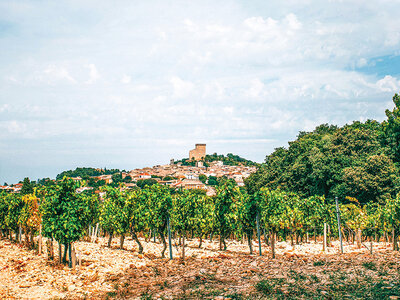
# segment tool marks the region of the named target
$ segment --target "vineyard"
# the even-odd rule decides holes
[[[54,266],[65,266],[72,271],[88,265],[88,249],[81,245],[99,244],[110,249],[118,248],[122,271],[126,270],[126,262],[141,258],[148,259],[159,270],[145,276],[156,277],[167,261],[178,266],[182,264],[191,270],[191,263],[195,270],[199,264],[198,257],[219,259],[228,258],[255,261],[254,270],[258,263],[264,264],[272,259],[282,260],[282,255],[296,251],[309,260],[324,251],[326,255],[340,254],[339,238],[343,239],[345,253],[365,253],[378,255],[389,246],[393,250],[398,251],[398,236],[400,225],[400,197],[388,198],[384,204],[372,203],[362,205],[354,198],[340,199],[337,209],[333,200],[318,196],[303,198],[296,194],[263,188],[253,194],[248,194],[245,188],[239,188],[232,180],[220,180],[216,196],[210,197],[198,190],[172,190],[167,187],[156,185],[124,191],[118,188],[108,187],[103,188],[104,197],[89,193],[76,193],[77,184],[72,180],[65,178],[56,185],[36,188],[20,194],[12,193],[2,193],[0,199],[0,220],[2,236],[18,245],[24,244],[26,249],[46,257],[47,262]],[[264,289],[255,282],[253,286],[262,294]],[[398,260],[398,254],[389,254],[390,260]],[[397,295],[397,287],[385,296]],[[339,237],[338,220],[341,224]],[[142,294],[147,291],[138,288]],[[131,268],[138,267],[132,262]]]

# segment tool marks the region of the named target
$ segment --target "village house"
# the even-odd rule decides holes
[[[139,175],[139,179],[150,179],[151,177],[152,176],[148,173],[142,173],[140,174]]]
[[[198,180],[186,179],[179,181],[171,186],[175,188],[192,189],[198,189],[207,190],[207,188],[205,184]]]
[[[108,184],[112,183],[112,175],[99,175],[101,176],[97,176],[96,179],[99,180],[104,180],[106,184]]]

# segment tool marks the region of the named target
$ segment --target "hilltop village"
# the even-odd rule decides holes
[[[218,178],[225,177],[235,180],[238,186],[244,186],[244,179],[250,176],[250,174],[256,171],[256,164],[249,165],[247,160],[230,162],[232,161],[225,162],[217,159],[220,157],[225,158],[224,156],[212,155],[206,155],[206,144],[196,144],[195,148],[189,151],[189,158],[178,161],[171,160],[169,164],[142,168],[129,171],[118,171],[99,169],[92,169],[100,173],[109,173],[100,175],[88,176],[68,176],[68,174],[75,175],[74,171],[69,171],[61,173],[57,178],[61,179],[64,173],[69,177],[78,182],[85,180],[85,184],[76,191],[81,192],[88,190],[96,190],[99,186],[116,183],[120,184],[123,189],[133,188],[144,183],[156,183],[174,188],[191,189],[200,189],[206,191],[207,195],[211,196],[215,194],[215,188]],[[13,192],[19,192],[23,186],[22,182],[17,184],[0,186],[0,189],[7,190]],[[227,159],[235,156],[228,154]],[[50,179],[45,179],[48,181],[55,181]],[[208,162],[207,158],[212,160]]]

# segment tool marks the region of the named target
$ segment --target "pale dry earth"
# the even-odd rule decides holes
[[[193,299],[226,297],[240,299],[239,297],[262,299],[267,296],[255,288],[258,281],[268,279],[287,280],[288,284],[283,284],[279,291],[284,296],[294,292],[290,285],[295,278],[305,279],[307,291],[323,296],[329,293],[320,288],[333,279],[331,272],[343,274],[350,280],[362,278],[374,278],[388,283],[388,290],[392,281],[399,280],[399,253],[390,251],[392,245],[384,243],[374,243],[372,256],[365,246],[358,250],[355,245],[344,243],[344,255],[339,254],[339,244],[335,241],[326,253],[322,252],[322,242],[296,245],[294,250],[290,243],[277,242],[277,258],[272,260],[269,247],[262,245],[263,256],[249,255],[248,245],[237,241],[228,241],[228,251],[218,251],[219,245],[217,241],[205,240],[201,249],[198,248],[198,240],[188,240],[185,263],[178,259],[181,250],[178,246],[173,247],[174,260],[160,258],[162,244],[142,241],[144,248],[144,255],[138,255],[136,243],[127,237],[123,250],[118,249],[120,239],[114,238],[111,248],[106,247],[107,242],[106,238],[99,238],[97,243],[79,241],[74,244],[77,253],[81,254],[82,266],[72,269],[47,260],[46,254],[38,255],[36,250],[28,250],[23,246],[4,240],[0,240],[0,299],[32,299],[127,298],[133,299],[166,298],[186,298]],[[377,266],[375,271],[364,267],[365,262],[371,262]],[[258,251],[258,244],[253,242],[254,251]],[[397,299],[395,291],[390,299]]]

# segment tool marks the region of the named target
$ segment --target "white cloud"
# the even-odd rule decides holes
[[[126,84],[130,83],[131,81],[131,77],[125,74],[121,79],[121,83]]]
[[[0,113],[7,111],[9,109],[9,105],[8,104],[4,104],[0,106]]]
[[[185,81],[180,78],[176,76],[174,76],[170,78],[170,83],[172,84],[173,90],[173,97],[180,98],[186,97],[190,94],[194,87],[194,85],[193,83],[189,81]]]
[[[89,78],[86,82],[86,84],[92,84],[96,82],[100,77],[100,76],[96,67],[94,64],[89,64],[85,66],[85,67],[89,69]]]
[[[245,96],[252,98],[256,98],[262,95],[263,94],[264,84],[257,78],[258,79],[254,79],[250,82],[250,86],[249,89],[245,92]]]
[[[76,83],[76,81],[69,73],[69,72],[65,67],[53,64],[51,64],[47,66],[43,72],[45,76],[43,79],[50,83],[52,83],[56,82],[60,80],[65,80],[71,83]]]
[[[394,93],[399,91],[400,87],[400,80],[399,80],[396,78],[389,75],[388,75],[381,79],[376,82],[376,84],[377,88],[384,92],[392,92]]]
[[[21,134],[25,133],[26,129],[26,124],[25,124],[22,122],[15,120],[11,120],[13,121],[6,122],[5,126],[9,133],[14,134]]]

